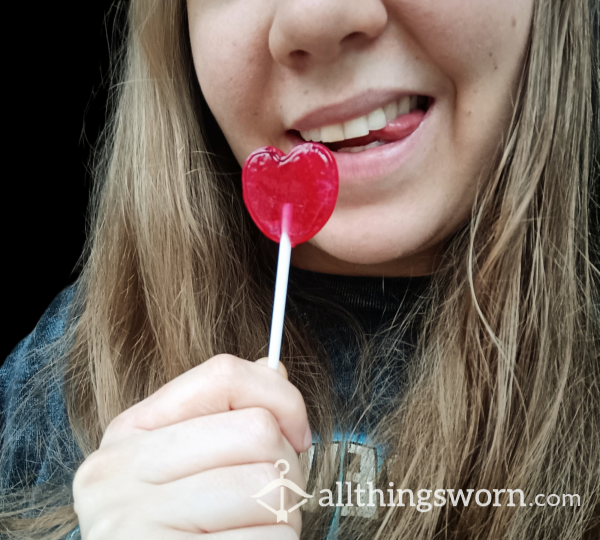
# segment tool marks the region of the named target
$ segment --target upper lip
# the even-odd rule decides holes
[[[291,130],[304,131],[320,128],[331,125],[340,124],[368,114],[373,111],[405,96],[420,95],[415,92],[396,90],[368,90],[339,103],[322,106],[312,110],[295,121],[290,128]]]

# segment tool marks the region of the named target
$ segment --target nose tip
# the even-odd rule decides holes
[[[269,46],[272,56],[279,63],[293,68],[301,62],[309,60],[320,62],[332,62],[346,51],[364,46],[381,35],[388,21],[387,10],[380,0],[283,0],[278,6],[269,35]]]

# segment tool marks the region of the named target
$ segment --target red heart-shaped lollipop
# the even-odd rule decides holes
[[[273,241],[280,242],[284,205],[291,205],[291,212],[287,231],[292,247],[313,237],[326,223],[334,210],[338,193],[338,171],[334,156],[325,146],[314,143],[307,143],[296,147],[287,155],[275,147],[266,147],[258,149],[249,156],[244,164],[242,177],[244,201],[252,218],[262,232]]]

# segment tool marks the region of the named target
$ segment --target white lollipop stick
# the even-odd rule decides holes
[[[268,366],[277,370],[280,357],[285,311],[291,255],[292,249],[290,239],[288,235],[289,225],[291,221],[292,204],[284,204],[282,211],[282,232],[280,240],[275,286],[275,290],[270,337],[268,357]]]

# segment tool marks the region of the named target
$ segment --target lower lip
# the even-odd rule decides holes
[[[420,123],[414,125],[414,130],[402,138],[374,148],[355,153],[333,152],[338,168],[340,183],[345,184],[372,182],[389,175],[398,170],[413,154],[422,136],[424,126],[429,118],[435,102],[432,102]],[[302,139],[294,136],[294,146],[305,143]]]

